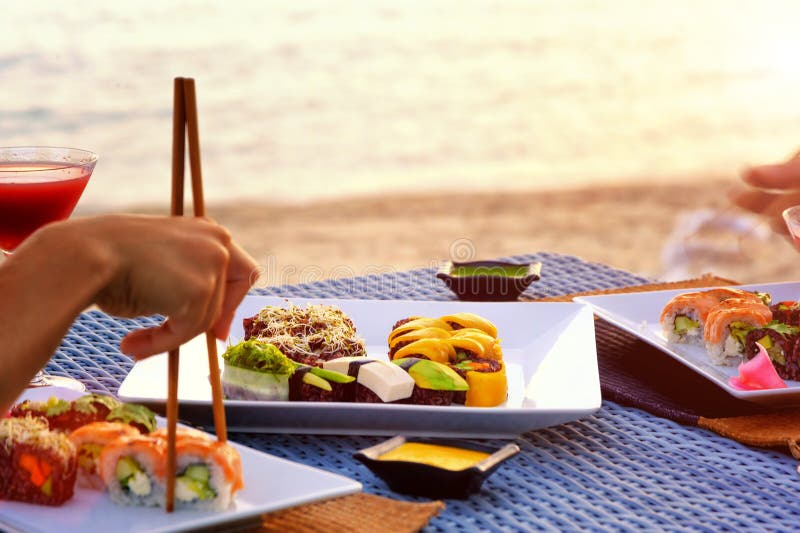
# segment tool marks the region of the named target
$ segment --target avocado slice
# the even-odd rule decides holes
[[[757,340],[756,342],[760,344],[767,350],[768,350],[773,347],[773,342],[770,336],[769,335],[765,335],[765,336]]]
[[[318,367],[312,367],[308,372],[326,380],[337,383],[344,384],[353,382],[357,378],[342,373]]]
[[[117,462],[116,469],[116,475],[119,482],[124,486],[126,486],[128,481],[132,476],[141,471],[140,467],[136,461],[130,457],[123,457]]]
[[[729,330],[731,334],[738,342],[740,346],[744,346],[747,333],[754,328],[751,325],[741,321],[732,321],[729,326]]]
[[[679,315],[675,318],[674,325],[674,332],[678,334],[684,334],[691,330],[696,330],[699,326],[699,322],[692,319],[684,315]]]
[[[332,390],[330,383],[321,377],[317,376],[310,371],[304,374],[302,378],[303,383],[305,383],[317,387],[326,391],[331,392]]]
[[[457,391],[465,391],[469,389],[467,382],[457,373],[447,366],[437,362],[425,359],[415,358],[404,358],[391,361],[404,368],[414,380],[417,386],[421,388],[434,390]]]

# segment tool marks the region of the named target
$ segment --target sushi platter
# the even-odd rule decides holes
[[[588,306],[570,303],[497,303],[312,299],[247,296],[237,311],[230,338],[219,346],[220,354],[245,338],[244,323],[267,306],[330,305],[342,310],[351,320],[359,336],[363,339],[367,357],[387,360],[387,337],[399,320],[414,316],[439,316],[457,313],[476,313],[492,322],[501,341],[508,387],[506,400],[493,407],[470,407],[463,405],[418,405],[399,403],[360,403],[292,401],[225,400],[227,423],[230,431],[311,433],[322,434],[397,435],[464,437],[496,437],[511,438],[530,430],[575,420],[598,410],[601,403],[592,312]],[[211,395],[204,339],[198,338],[182,347],[179,380],[180,418],[208,427],[213,427],[210,405]],[[162,354],[137,362],[118,390],[121,399],[163,410],[167,395],[166,369],[168,356]]]
[[[597,315],[664,352],[693,371],[703,376],[736,398],[760,404],[774,406],[800,406],[800,381],[785,380],[786,388],[776,388],[757,390],[741,390],[731,385],[731,378],[737,376],[739,370],[736,365],[715,364],[703,346],[681,343],[669,342],[660,322],[660,316],[665,306],[673,298],[688,291],[684,289],[662,291],[578,297],[575,301],[590,305]],[[800,282],[780,282],[738,286],[734,288],[769,294],[773,302],[795,301],[800,299]]]
[[[183,509],[170,514],[158,507],[124,506],[113,503],[106,492],[76,487],[74,496],[61,506],[36,505],[11,501],[0,501],[0,529],[7,531],[58,531],[62,532],[125,531],[178,531],[221,526],[253,519],[264,513],[302,504],[358,492],[362,489],[360,483],[341,476],[272,456],[231,442],[241,457],[244,475],[244,488],[236,494],[235,504],[221,511],[206,511]],[[69,389],[54,387],[45,387],[36,389],[28,389],[18,400],[44,401],[53,396],[67,400],[75,399],[82,394]],[[157,419],[160,425],[164,425],[165,419]]]

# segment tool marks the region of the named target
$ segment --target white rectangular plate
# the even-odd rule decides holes
[[[395,321],[410,316],[438,316],[461,311],[476,313],[494,322],[501,338],[509,382],[509,394],[506,404],[492,408],[346,403],[225,401],[228,427],[233,431],[296,433],[473,437],[512,437],[530,430],[570,421],[595,412],[601,403],[592,312],[588,306],[569,303],[489,303],[410,301],[292,299],[248,295],[237,312],[229,342],[236,343],[243,337],[242,318],[252,316],[268,305],[319,303],[338,306],[353,320],[359,335],[365,339],[369,356],[387,359],[387,337]],[[181,348],[179,385],[180,417],[208,427],[213,426],[205,339],[198,338]],[[124,400],[162,407],[166,397],[167,357],[162,354],[137,363],[121,385],[118,395]]]
[[[736,389],[729,385],[728,381],[731,376],[738,375],[738,367],[713,365],[710,361],[704,347],[668,343],[661,329],[659,319],[662,309],[675,295],[704,289],[687,289],[579,297],[575,301],[586,303],[592,306],[596,314],[666,353],[692,370],[706,377],[736,398],[762,404],[779,406],[800,405],[800,381],[786,381],[787,389],[777,389],[744,391]],[[772,296],[773,302],[800,299],[800,282],[783,282],[736,286],[736,288],[766,292]]]
[[[59,507],[53,507],[0,500],[0,528],[31,532],[37,531],[66,533],[73,532],[83,533],[117,531],[145,532],[190,530],[228,525],[256,518],[261,514],[298,505],[354,493],[361,491],[361,484],[348,478],[286,460],[231,442],[241,455],[245,487],[237,493],[234,506],[224,511],[211,512],[207,511],[179,510],[168,514],[161,508],[127,507],[114,504],[105,493],[76,487],[74,497]],[[65,399],[74,399],[82,394],[72,390],[55,387],[47,387],[39,389],[29,389],[18,399],[45,400],[53,395]],[[158,419],[163,426],[164,419]]]

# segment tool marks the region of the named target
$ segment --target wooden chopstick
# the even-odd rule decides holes
[[[184,78],[183,82],[190,168],[191,172],[194,214],[199,217],[205,216],[199,138],[198,118],[195,85],[193,78]],[[227,441],[227,432],[219,367],[216,338],[209,330],[206,335],[210,380],[212,392],[212,403],[215,428],[218,441],[223,443]]]
[[[177,77],[174,81],[173,137],[172,142],[172,170],[171,215],[181,217],[184,213],[184,196],[186,137],[188,133],[188,146],[192,185],[194,216],[199,217],[205,216],[205,212],[199,140],[199,134],[195,84],[193,79]],[[172,512],[174,508],[176,461],[175,451],[178,407],[179,347],[168,353],[167,431],[166,512]],[[206,335],[214,421],[218,441],[223,443],[227,441],[227,431],[220,378],[216,339],[209,330]]]
[[[172,144],[172,176],[171,199],[171,216],[183,216],[184,196],[185,144],[185,99],[183,85],[181,78],[176,78],[174,84],[173,129]],[[168,355],[168,387],[166,411],[167,417],[167,454],[166,477],[166,512],[172,512],[174,508],[175,476],[176,472],[176,429],[178,414],[178,402],[179,348],[170,351]]]

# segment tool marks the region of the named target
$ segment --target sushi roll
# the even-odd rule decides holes
[[[464,328],[453,332],[450,341],[457,353],[465,354],[469,357],[483,359],[502,360],[502,350],[499,340],[481,330],[473,328]]]
[[[439,318],[419,317],[411,317],[397,321],[394,325],[389,335],[388,340],[390,346],[396,337],[418,330],[428,328],[434,328],[450,332],[453,328],[443,320]]]
[[[77,472],[77,465],[75,447],[64,434],[50,430],[45,420],[32,417],[14,417],[0,420],[0,500],[12,500],[30,503],[57,506],[61,505],[73,496]]]
[[[141,434],[146,434],[151,432],[156,429],[157,425],[154,412],[145,406],[137,404],[121,403],[112,409],[105,418],[105,421],[125,424],[135,429]]]
[[[98,462],[101,452],[105,446],[119,438],[125,436],[130,437],[140,435],[139,430],[130,425],[117,422],[93,422],[77,429],[68,436],[71,443],[75,446],[77,453],[78,472],[77,479],[78,486],[101,490],[105,485],[99,473]]]
[[[794,301],[782,301],[772,305],[769,307],[773,314],[773,320],[791,326],[800,326],[800,302]]]
[[[46,401],[36,401],[26,400],[13,406],[10,410],[9,415],[13,417],[37,417],[45,420],[49,429],[63,431],[68,431],[79,425],[73,419],[70,401],[51,396]]]
[[[704,330],[704,340],[706,349],[713,364],[726,365],[735,365],[742,361],[745,350],[746,335],[752,329],[762,327],[771,321],[772,313],[767,305],[761,302],[735,298],[724,300],[708,313]]]
[[[720,303],[719,297],[703,292],[682,293],[671,299],[662,310],[660,317],[661,326],[667,341],[673,343],[702,344],[704,337],[704,326],[708,313]]]
[[[255,339],[251,339],[230,347],[226,351],[222,356],[225,364],[221,379],[225,398],[243,400],[289,400],[289,380],[295,370],[295,363],[287,357],[275,346]]]
[[[363,339],[358,336],[352,320],[339,308],[335,306],[318,304],[310,304],[303,307],[292,305],[285,307],[267,306],[254,316],[244,319],[245,341],[254,338],[274,345],[287,357],[296,362],[313,366],[321,366],[324,361],[340,357],[367,355]]]
[[[346,374],[327,369],[299,364],[289,381],[289,401],[341,402],[354,395],[348,393],[349,385],[354,385],[355,378]]]
[[[455,403],[461,403],[469,407],[492,407],[497,406],[505,402],[507,398],[508,388],[505,366],[502,360],[488,359],[464,359],[453,365],[453,369],[466,380],[469,389],[461,394],[457,394],[454,399]]]
[[[404,358],[391,361],[407,372],[411,376],[415,383],[412,394],[409,399],[409,403],[417,405],[451,405],[456,392],[466,392],[469,388],[468,384],[461,376],[448,366],[434,361],[418,358]]]
[[[67,433],[74,431],[83,426],[91,423],[105,421],[121,422],[131,425],[144,434],[156,428],[155,415],[151,410],[144,406],[133,404],[125,404],[110,396],[97,394],[87,394],[70,402],[53,396],[47,400],[38,402],[25,401],[12,407],[10,415],[19,417],[30,416],[40,417],[46,419],[50,429]]]
[[[393,359],[396,352],[400,349],[416,341],[423,339],[446,339],[451,337],[451,331],[436,327],[424,327],[417,329],[408,331],[404,333],[392,337],[389,343],[389,358]]]
[[[732,299],[760,304],[768,305],[771,300],[769,294],[765,293],[745,291],[741,289],[723,287],[702,291],[679,294],[668,302],[663,309],[660,318],[662,329],[668,342],[674,343],[697,344],[702,345],[704,341],[705,324],[709,313],[721,303]]]
[[[238,451],[229,444],[218,442],[206,433],[191,428],[180,427],[176,429],[176,467],[175,504],[176,508],[187,508],[205,510],[223,510],[229,507],[236,492],[243,487],[241,460]],[[159,428],[149,436],[167,445],[167,428]]]
[[[447,364],[455,360],[456,356],[456,351],[449,338],[422,338],[409,343],[396,350],[392,355],[392,359],[400,359],[410,357],[419,357],[445,364]]]
[[[141,435],[119,438],[106,445],[101,452],[98,464],[100,475],[111,499],[118,504],[132,506],[164,506],[166,457],[166,441],[148,436]]]
[[[497,328],[493,323],[485,318],[475,314],[466,312],[462,312],[440,317],[440,319],[444,321],[454,330],[466,328],[479,329],[492,337],[497,338]]]
[[[717,300],[718,303],[732,298],[751,301],[758,303],[762,303],[768,306],[771,304],[771,297],[768,293],[764,293],[757,291],[748,291],[741,289],[726,287],[704,290],[704,294]]]
[[[243,480],[241,460],[238,451],[228,444],[212,440],[205,435],[201,436],[191,433],[179,433],[176,438],[176,464],[175,505],[178,509],[182,508],[202,510],[224,510],[231,506],[235,493],[243,487]]]
[[[403,403],[411,396],[415,383],[408,373],[399,367],[386,361],[362,357],[349,357],[325,361],[323,368],[347,374],[355,378],[356,382],[353,401],[361,403]]]
[[[800,380],[800,347],[798,347],[798,339],[800,335],[800,327],[774,321],[761,328],[756,328],[747,333],[745,347],[745,356],[749,361],[759,353],[759,345],[764,348],[776,371],[781,378],[791,380]]]

